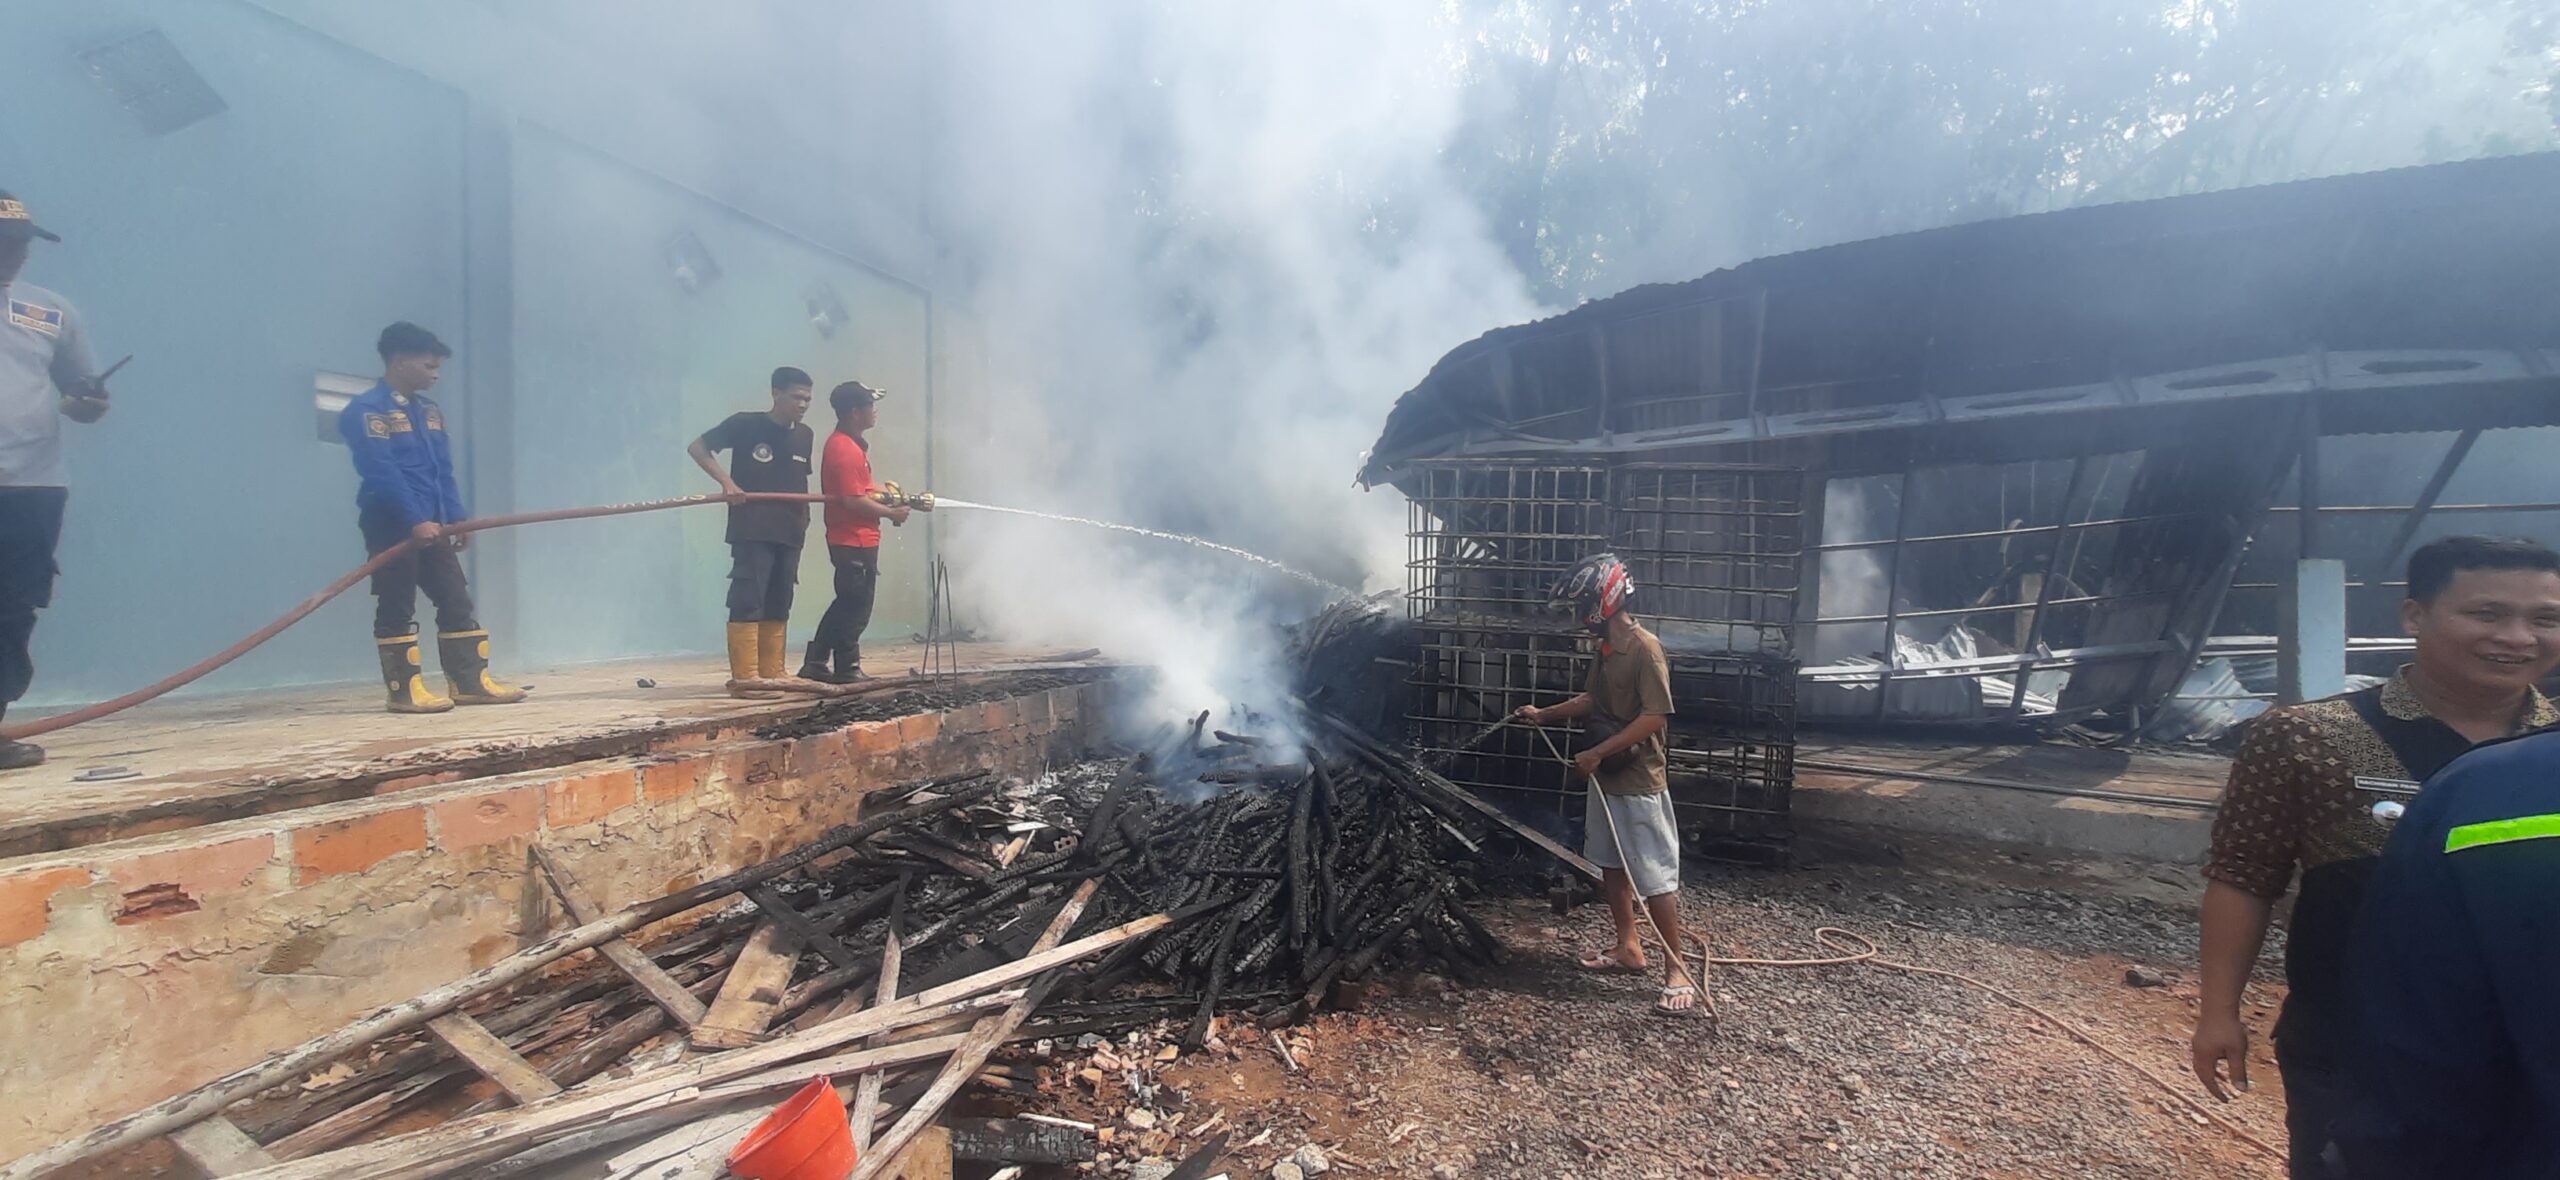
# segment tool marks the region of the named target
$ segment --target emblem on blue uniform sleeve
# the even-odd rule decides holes
[[[63,321],[63,314],[60,309],[47,307],[11,298],[8,302],[9,319],[13,324],[30,329],[47,336],[59,335]]]
[[[426,428],[431,431],[443,431],[444,423],[439,407],[431,405],[427,408],[426,419]]]
[[[378,439],[387,439],[392,431],[385,415],[378,413],[367,413],[363,415],[366,435]]]

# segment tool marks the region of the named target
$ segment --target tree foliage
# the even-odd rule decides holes
[[[1453,8],[1471,115],[1449,153],[1507,250],[1545,303],[1567,303],[1646,281],[1677,279],[1756,256],[1991,216],[2560,146],[2560,15],[2532,0],[1800,0],[1458,0]]]

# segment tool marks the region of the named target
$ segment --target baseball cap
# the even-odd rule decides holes
[[[837,386],[830,392],[830,404],[840,413],[872,405],[889,396],[886,392],[868,386],[858,381],[846,381]]]
[[[35,237],[54,242],[61,242],[59,236],[37,225],[24,205],[8,192],[0,190],[0,234]]]

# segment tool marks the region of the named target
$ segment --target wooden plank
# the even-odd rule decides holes
[[[618,1173],[627,1172],[707,1146],[722,1155],[742,1140],[746,1132],[770,1114],[770,1110],[760,1105],[751,1109],[698,1120],[619,1152],[608,1159],[606,1166]]]
[[[948,1130],[939,1126],[928,1128],[919,1134],[898,1161],[895,1169],[891,1174],[899,1180],[952,1180],[954,1157],[951,1136]]]
[[[707,1007],[628,940],[616,936],[595,948],[666,1012],[688,1030],[696,1027],[707,1013]],[[530,851],[554,891],[575,922],[583,926],[603,920],[605,914],[555,855],[538,845]]]
[[[176,1132],[170,1137],[180,1151],[209,1177],[224,1177],[277,1163],[276,1159],[228,1118],[217,1115]]]
[[[543,940],[549,932],[553,919],[550,891],[533,881],[538,864],[529,846],[525,864],[525,876],[519,886],[518,911],[518,946],[521,951]]]
[[[1000,999],[1018,1003],[1020,994],[995,991],[1163,929],[1171,918],[1157,913],[953,983],[753,1047],[650,1071],[615,1084],[574,1092],[527,1107],[457,1120],[437,1127],[363,1144],[248,1174],[256,1180],[332,1180],[359,1175],[381,1180],[425,1180],[477,1161],[500,1159],[538,1143],[633,1112],[669,1103],[680,1093],[800,1060],[881,1033],[988,1006]],[[913,1057],[913,1042],[776,1071],[776,1080],[805,1079],[813,1072],[845,1073]],[[702,1090],[695,1099],[736,1097],[716,1090]]]
[[[867,1153],[872,1145],[884,1081],[883,1071],[866,1072],[858,1081],[854,1102],[850,1111],[853,1133],[858,1149]],[[899,928],[903,909],[903,903],[893,915],[885,941],[875,993],[877,1003],[886,1004],[896,1000],[902,961],[902,939]]]
[[[691,1043],[703,1049],[735,1049],[751,1044],[762,1037],[786,991],[799,958],[802,939],[782,923],[766,920],[754,930],[702,1020],[691,1031]]]
[[[379,1123],[390,1115],[397,1104],[413,1094],[413,1090],[404,1088],[380,1093],[298,1131],[279,1138],[269,1145],[270,1154],[280,1160],[298,1159],[330,1149]]]
[[[816,951],[832,965],[839,968],[854,968],[866,962],[868,957],[855,950],[794,907],[780,892],[767,886],[747,890],[747,896],[766,917],[781,924],[799,936],[803,944]]]
[[[453,1052],[501,1088],[516,1104],[528,1104],[561,1093],[560,1085],[548,1077],[472,1017],[456,1011],[429,1021],[428,1029]]]

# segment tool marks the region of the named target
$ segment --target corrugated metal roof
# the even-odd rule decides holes
[[[1451,452],[1470,435],[1531,445],[1650,433],[1714,442],[1728,426],[1734,438],[1900,427],[2015,409],[2021,396],[2068,405],[2064,392],[2102,390],[2153,374],[2191,375],[2156,383],[2162,400],[2285,390],[2295,379],[2260,362],[2324,351],[2459,350],[2505,354],[2516,378],[2549,376],[2544,351],[2560,344],[2560,153],[2538,153],[2080,208],[1959,225],[1763,258],[1681,283],[1645,285],[1540,321],[1499,329],[1452,350],[1391,411],[1362,478],[1373,481],[1397,461]]]

